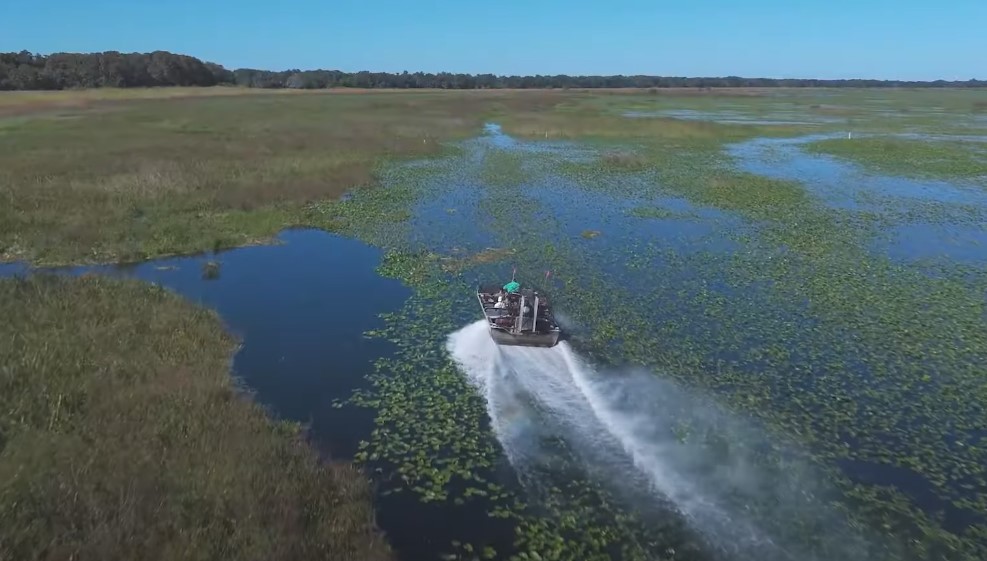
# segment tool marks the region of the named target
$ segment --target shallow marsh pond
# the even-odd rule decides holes
[[[679,170],[605,171],[573,173],[572,163],[601,162],[604,152],[582,144],[512,139],[491,125],[480,138],[460,146],[457,154],[407,172],[390,169],[392,189],[416,192],[411,218],[368,237],[395,250],[396,269],[419,283],[417,295],[388,335],[409,350],[383,367],[374,391],[355,400],[378,408],[440,413],[438,396],[475,391],[485,399],[454,410],[457,423],[495,435],[470,446],[476,460],[410,461],[418,443],[455,447],[468,431],[431,430],[437,422],[382,416],[398,430],[378,433],[366,446],[370,466],[385,473],[394,468],[413,483],[395,487],[470,506],[455,473],[510,489],[509,507],[520,538],[511,545],[477,535],[461,556],[492,546],[498,556],[540,553],[549,558],[808,559],[977,558],[985,550],[983,421],[983,283],[987,252],[979,243],[987,199],[977,185],[881,176],[839,159],[805,153],[798,146],[817,137],[746,141],[723,149],[724,168],[790,182],[806,194],[793,205],[752,209],[706,206],[687,188],[661,180]],[[475,331],[470,288],[477,279],[504,278],[516,264],[525,278],[549,287],[573,337],[563,348],[536,354],[493,349]],[[456,332],[447,346],[468,382],[448,374],[448,358],[421,356],[426,338],[399,327],[429,322],[437,342]],[[493,263],[478,258],[492,247],[512,251]],[[495,514],[506,503],[480,501]],[[448,259],[458,263],[454,275],[443,272]],[[503,479],[505,456],[514,476]]]
[[[710,205],[674,179],[677,173],[705,174],[703,169],[607,170],[600,150],[587,144],[515,140],[491,123],[480,137],[454,146],[446,157],[382,168],[382,188],[355,192],[342,203],[312,205],[311,213],[338,225],[339,235],[310,230],[285,231],[276,245],[237,249],[214,256],[166,259],[130,266],[65,269],[129,275],[159,283],[216,309],[244,342],[232,370],[276,415],[311,423],[313,441],[333,456],[355,458],[378,483],[378,520],[404,559],[679,559],[683,560],[980,559],[987,557],[987,399],[985,309],[987,191],[974,185],[875,175],[841,160],[800,150],[812,137],[748,141],[726,147],[716,161],[724,174],[752,174],[789,182],[801,196],[790,203],[761,200],[759,208]],[[476,280],[506,281],[515,265],[521,281],[549,289],[571,339],[552,350],[495,348],[482,329],[471,290]],[[218,278],[202,278],[206,260],[219,262]],[[4,265],[0,274],[23,273],[23,267]]]

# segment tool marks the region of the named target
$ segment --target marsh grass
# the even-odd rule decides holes
[[[644,95],[632,96],[586,96],[572,107],[574,113],[581,109],[612,120],[615,128],[626,125],[635,136],[650,127],[667,129],[650,137],[673,138],[675,127],[666,121],[720,123],[724,127],[729,127],[731,135],[742,134],[744,130],[756,131],[759,136],[845,131],[850,130],[858,133],[895,132],[917,132],[969,134],[978,127],[970,118],[979,103],[983,103],[984,90],[973,88],[945,89],[858,89],[854,88],[826,89],[805,88],[763,91],[756,95],[737,96],[716,90],[703,95],[687,96]],[[626,118],[626,112],[650,114],[649,118]],[[681,112],[692,112],[692,117],[670,117]]]
[[[601,113],[590,106],[566,111],[523,113],[505,116],[502,127],[506,133],[523,138],[576,139],[621,139],[625,140],[648,139],[712,139],[747,138],[750,133],[745,128],[700,121],[684,121],[670,118],[632,119]]]
[[[144,99],[166,99],[202,97],[246,95],[302,95],[312,92],[303,90],[259,90],[246,88],[221,86],[217,87],[106,88],[101,88],[82,90],[34,91],[8,91],[0,92],[0,116],[6,110],[23,114],[45,108],[71,109],[88,107],[95,103],[122,101]]]
[[[104,108],[111,109],[119,102],[142,100],[177,100],[195,98],[243,96],[260,97],[285,96],[369,95],[404,94],[409,90],[350,88],[338,88],[325,90],[248,88],[235,86],[218,86],[214,87],[193,87],[103,88],[42,91],[0,91],[0,116],[32,114],[37,115],[59,115],[62,110],[69,109]],[[413,93],[439,92],[443,90],[421,89]]]
[[[347,465],[321,464],[292,424],[271,422],[262,409],[237,395],[227,370],[236,342],[227,335],[215,314],[189,304],[164,289],[135,282],[93,277],[36,277],[0,280],[0,302],[6,319],[0,325],[0,498],[0,559],[286,559],[389,560],[389,548],[375,532],[368,485],[360,473]]]
[[[973,142],[916,140],[897,138],[863,138],[854,140],[840,139],[828,139],[807,144],[806,149],[813,152],[834,155],[860,164],[871,170],[892,175],[904,175],[940,179],[981,179],[987,187],[987,154],[978,150],[978,144]]]
[[[442,264],[442,269],[446,272],[455,274],[467,269],[478,265],[501,262],[505,261],[515,254],[516,250],[512,248],[487,248],[473,254],[460,256],[456,255],[441,258]]]
[[[563,96],[544,92],[379,93],[355,95],[310,94],[185,96],[185,92],[159,99],[131,99],[123,95],[109,104],[74,108],[62,119],[31,118],[0,123],[0,260],[23,259],[43,264],[140,259],[264,241],[284,227],[304,224],[306,204],[337,199],[348,190],[373,185],[380,165],[387,160],[435,155],[443,150],[442,142],[476,134],[486,114],[549,108]],[[32,96],[20,97],[30,110]],[[93,94],[82,92],[79,99],[88,100]],[[61,92],[55,99],[75,99]]]

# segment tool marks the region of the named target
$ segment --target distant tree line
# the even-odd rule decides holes
[[[129,53],[109,52],[88,54],[70,53],[57,53],[46,56],[22,51],[18,53],[0,53],[0,90],[51,90],[77,88],[120,87],[183,86],[209,86],[232,83],[232,73],[218,65],[204,62],[193,57],[161,51],[149,53]]]
[[[252,69],[229,70],[217,64],[202,61],[194,57],[162,51],[147,53],[123,53],[112,51],[100,53],[58,53],[43,55],[22,51],[18,53],[0,53],[0,90],[53,90],[74,88],[232,85],[259,88],[282,88],[315,89],[342,87],[367,88],[428,88],[451,89],[535,88],[658,88],[679,87],[702,88],[741,87],[985,87],[987,81],[973,79],[965,81],[917,81],[850,79],[842,80],[745,78],[735,76],[719,77],[671,77],[636,75],[600,76],[498,76],[491,74],[426,73],[346,72],[335,70],[297,70],[272,71]]]

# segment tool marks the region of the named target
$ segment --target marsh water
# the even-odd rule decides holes
[[[824,332],[800,302],[778,306],[764,277],[738,281],[736,255],[779,256],[735,235],[757,227],[737,212],[698,205],[679,193],[646,189],[655,180],[647,172],[578,179],[558,172],[560,164],[591,161],[599,154],[580,144],[520,141],[489,124],[483,135],[465,143],[455,159],[412,164],[426,171],[423,192],[403,227],[406,247],[451,255],[472,256],[490,248],[537,246],[505,261],[469,264],[464,276],[507,279],[518,262],[526,279],[545,274],[538,262],[571,262],[544,282],[557,291],[557,312],[576,337],[551,350],[501,349],[492,344],[471,307],[453,311],[461,326],[440,342],[485,402],[490,425],[504,458],[497,482],[529,497],[570,475],[555,461],[560,440],[582,475],[612,491],[622,511],[634,512],[647,524],[677,529],[654,548],[676,559],[869,559],[875,551],[894,551],[879,533],[859,528],[834,504],[844,500],[829,473],[813,460],[808,446],[731,405],[724,395],[741,382],[733,378],[712,392],[659,369],[627,366],[632,357],[597,352],[592,330],[601,319],[564,288],[595,282],[641,296],[640,317],[659,345],[704,357],[703,363],[738,362],[752,378],[771,375],[775,364],[750,357],[749,349],[769,349],[805,340],[805,348],[789,348],[789,368],[817,368],[817,379],[762,381],[774,391],[763,407],[781,407],[804,392],[824,391],[839,374],[873,376],[873,366],[857,360],[858,346],[842,344],[839,333]],[[379,314],[398,310],[412,294],[409,288],[376,272],[383,251],[355,239],[313,230],[289,230],[273,245],[240,248],[215,255],[161,259],[135,265],[70,268],[59,272],[124,275],[163,285],[216,310],[244,343],[233,363],[234,374],[277,416],[311,424],[312,441],[327,455],[350,459],[374,428],[374,410],[330,406],[364,385],[376,359],[395,355],[395,345],[363,334],[384,324]],[[869,251],[908,266],[935,260],[987,269],[987,236],[968,210],[987,211],[987,194],[982,185],[881,176],[834,158],[806,154],[798,146],[812,138],[758,139],[726,148],[736,167],[755,174],[801,182],[821,204],[840,210],[895,215],[917,203],[937,205],[939,218],[900,221],[868,242]],[[406,495],[380,497],[378,520],[404,560],[436,559],[456,540],[489,543],[501,556],[512,550],[512,526],[486,517],[485,510],[442,503],[423,504]],[[915,471],[863,459],[840,463],[846,477],[868,484],[891,482],[916,505],[943,513],[955,533],[982,522],[982,516],[938,497]],[[984,435],[955,426],[949,437],[972,446]],[[204,279],[202,266],[209,259],[220,263],[218,278]],[[634,216],[641,207],[662,209],[660,216]],[[3,265],[3,276],[27,272],[23,266]],[[828,365],[814,364],[824,350]],[[491,162],[513,168],[503,174]],[[854,438],[838,429],[852,447]],[[987,492],[974,484],[977,497]]]
[[[342,412],[330,407],[332,400],[362,385],[374,359],[393,350],[387,342],[363,337],[364,332],[381,326],[378,314],[399,308],[411,291],[397,280],[380,277],[375,270],[380,260],[381,251],[351,239],[316,230],[288,230],[281,233],[274,244],[241,248],[210,255],[159,259],[135,264],[59,268],[52,271],[72,275],[96,273],[134,278],[167,287],[200,304],[215,309],[242,346],[233,359],[232,373],[258,401],[280,417],[308,424],[315,440],[328,455],[351,459],[361,434],[374,426],[372,416],[359,411]],[[208,279],[202,269],[207,262],[219,262],[219,275]],[[6,265],[0,273],[7,275],[33,272],[20,265]]]

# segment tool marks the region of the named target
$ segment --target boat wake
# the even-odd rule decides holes
[[[563,341],[551,349],[498,346],[491,339],[484,321],[475,322],[450,335],[446,346],[472,384],[485,396],[493,430],[524,485],[539,486],[539,466],[549,462],[552,448],[544,443],[561,437],[590,473],[600,473],[637,507],[653,511],[657,504],[677,511],[711,548],[727,559],[785,560],[790,559],[868,559],[868,546],[827,503],[830,497],[808,466],[765,439],[751,425],[731,416],[710,400],[691,393],[672,382],[646,372],[600,372],[592,368]],[[805,540],[814,540],[812,551],[804,551]]]

